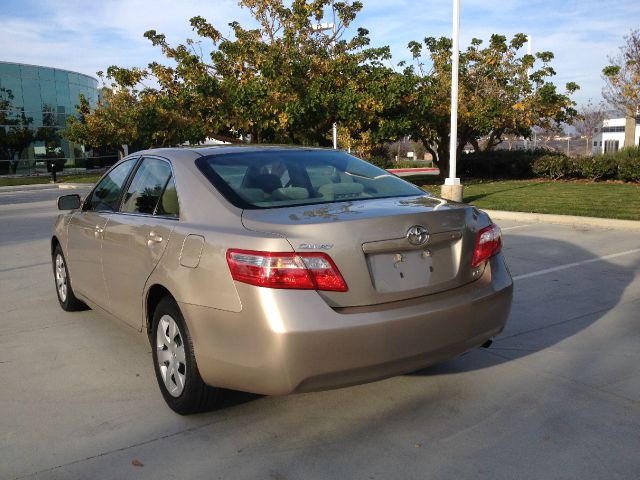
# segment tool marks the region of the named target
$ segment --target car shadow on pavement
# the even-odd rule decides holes
[[[262,395],[246,392],[223,389],[219,394],[218,399],[214,408],[207,410],[208,412],[227,409],[249,403],[264,397]]]
[[[518,279],[518,275],[514,275],[514,297],[511,312],[504,331],[497,337],[488,349],[478,349],[488,355],[478,355],[476,350],[454,359],[408,374],[425,376],[458,373],[482,369],[530,355],[550,348],[582,332],[604,318],[611,310],[622,302],[625,291],[637,275],[640,268],[640,261],[633,260],[625,266],[615,261],[599,260],[557,271]],[[537,266],[522,274],[571,263],[598,258],[594,254],[575,244],[553,239],[523,236],[517,236],[510,239],[525,247],[532,246],[524,255],[522,247],[511,250],[521,256],[512,262]],[[593,342],[593,347],[597,348],[597,339],[588,338],[584,342]],[[582,357],[586,363],[590,358]],[[532,261],[538,256],[539,262]]]

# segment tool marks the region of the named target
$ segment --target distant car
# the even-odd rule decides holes
[[[512,280],[502,255],[500,230],[486,214],[471,206],[433,197],[413,185],[347,153],[334,150],[279,147],[222,147],[148,150],[128,156],[111,168],[82,202],[77,194],[59,197],[58,208],[71,211],[58,216],[50,242],[57,295],[63,310],[72,311],[88,306],[149,335],[156,375],[164,399],[173,410],[183,415],[211,407],[222,388],[274,395],[322,390],[367,382],[420,369],[483,345],[503,330],[512,301]]]

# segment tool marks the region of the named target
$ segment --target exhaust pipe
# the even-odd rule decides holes
[[[493,341],[492,339],[488,339],[488,340],[480,346],[483,348],[488,348],[492,345]]]

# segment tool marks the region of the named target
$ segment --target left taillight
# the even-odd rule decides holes
[[[492,224],[478,231],[476,239],[476,243],[473,258],[471,264],[472,268],[476,268],[484,262],[501,251],[501,247],[502,245],[500,228],[496,224]]]
[[[326,253],[269,252],[233,249],[228,249],[226,256],[231,274],[234,280],[252,285],[271,288],[317,290],[347,292],[347,286],[335,263]]]

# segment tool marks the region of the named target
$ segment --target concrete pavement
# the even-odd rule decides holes
[[[640,479],[640,250],[638,232],[512,221],[500,221],[505,240],[504,250],[516,281],[514,304],[507,328],[490,349],[482,349],[421,372],[340,390],[283,397],[258,397],[240,394],[229,395],[226,408],[190,417],[178,417],[165,406],[155,382],[147,338],[91,312],[65,313],[58,306],[53,286],[48,247],[49,229],[56,213],[50,192],[20,193],[0,196],[0,402],[0,478],[77,479],[213,478],[254,479],[419,479],[537,479],[541,478]]]

